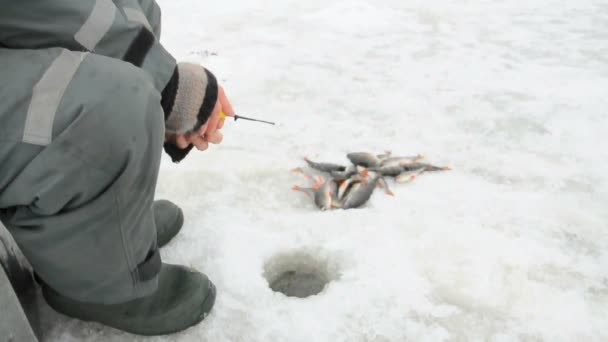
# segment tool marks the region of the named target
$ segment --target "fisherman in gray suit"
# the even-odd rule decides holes
[[[56,311],[82,320],[95,321],[135,334],[160,335],[176,332],[198,323],[211,311],[217,290],[205,275],[186,267],[162,263],[158,249],[176,235],[183,223],[183,212],[169,201],[154,201],[162,148],[178,163],[195,147],[201,150],[222,140],[220,113],[234,114],[229,102],[213,74],[199,65],[176,62],[160,43],[160,10],[154,0],[0,0],[0,214],[0,218],[34,268],[46,300]]]

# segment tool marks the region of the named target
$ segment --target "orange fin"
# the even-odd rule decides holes
[[[306,194],[307,196],[312,197],[312,196],[308,190],[310,190],[311,189],[306,189],[299,187],[301,186],[294,185],[292,188],[293,191],[300,191]]]

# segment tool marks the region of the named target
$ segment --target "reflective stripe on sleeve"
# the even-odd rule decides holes
[[[132,8],[124,7],[126,8],[123,8],[125,14],[128,20],[142,24],[145,27],[151,32],[153,32],[153,30],[147,18],[146,17],[140,10]]]
[[[96,0],[93,8],[88,18],[79,30],[74,36],[75,40],[89,51],[93,51],[97,45],[110,29],[114,21],[117,9],[113,2],[110,0]]]

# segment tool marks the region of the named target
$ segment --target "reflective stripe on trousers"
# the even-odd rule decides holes
[[[32,97],[27,114],[23,136],[23,142],[38,145],[45,146],[51,143],[54,119],[56,115],[58,108],[66,90],[78,68],[88,53],[76,52],[68,50],[63,50],[59,56],[53,61],[40,80],[34,87]]]

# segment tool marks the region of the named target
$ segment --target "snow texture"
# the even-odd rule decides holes
[[[239,114],[280,122],[276,127],[243,121],[226,122],[224,143],[203,153],[194,153],[177,166],[164,157],[156,197],[171,199],[183,207],[187,219],[182,233],[162,251],[163,261],[188,265],[209,275],[220,291],[213,313],[201,324],[177,335],[148,339],[138,338],[100,325],[70,320],[42,306],[47,341],[337,341],[608,341],[608,149],[608,4],[603,0],[420,1],[388,0],[239,0],[225,1],[163,0],[163,43],[180,60],[202,63],[218,76]],[[290,191],[290,186],[307,182],[289,169],[304,165],[303,155],[322,161],[345,161],[346,153],[356,151],[381,152],[388,149],[403,155],[424,153],[432,163],[452,166],[454,171],[423,175],[409,185],[394,185],[395,199],[378,192],[363,210],[320,212],[304,195]],[[310,255],[335,279],[318,295],[301,300],[272,292],[265,277],[266,264],[277,256]]]

